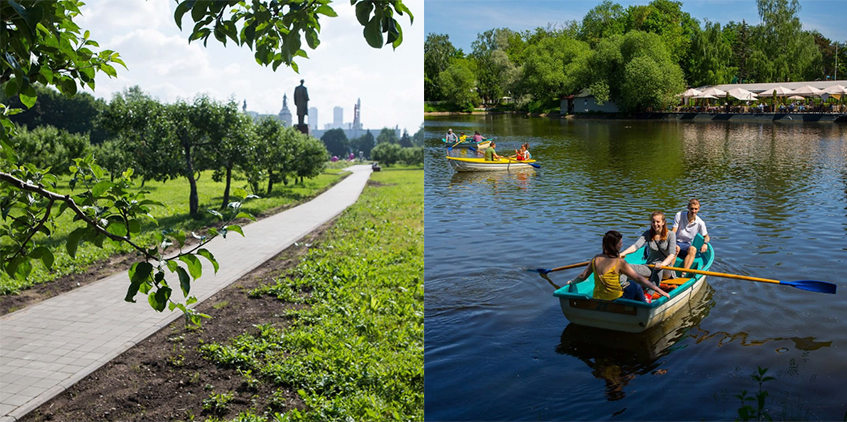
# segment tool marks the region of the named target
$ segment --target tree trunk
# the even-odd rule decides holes
[[[231,164],[226,167],[226,179],[225,188],[221,210],[226,209],[229,203],[230,191],[231,184],[232,168]]]
[[[267,194],[270,195],[273,189],[274,181],[274,175],[272,171],[269,171],[268,181]]]
[[[196,181],[194,177],[194,171],[191,156],[191,146],[184,146],[184,153],[187,167],[186,170],[186,176],[190,184],[189,207],[189,214],[196,217],[198,213],[199,203]]]

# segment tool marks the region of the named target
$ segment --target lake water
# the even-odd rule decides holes
[[[843,420],[847,414],[847,289],[844,272],[847,256],[847,126],[836,124],[762,124],[625,121],[576,121],[503,115],[432,117],[426,118],[425,197],[425,414],[427,420],[734,420],[741,403],[735,396],[746,390],[751,397],[759,388],[750,375],[760,366],[777,379],[763,384],[769,393],[767,410],[775,420]],[[690,196],[699,198],[716,256],[712,271],[788,281],[812,279],[836,283],[839,293],[832,295],[749,281],[709,277],[705,290],[672,320],[641,334],[618,334],[569,324],[552,292],[582,269],[552,273],[547,280],[526,268],[550,268],[585,261],[601,250],[601,235],[612,228],[624,234],[624,249],[648,228],[651,211],[663,210],[672,224],[674,213],[684,209]],[[542,169],[526,172],[456,173],[449,167],[441,140],[448,129],[493,136],[502,155],[526,141]]]

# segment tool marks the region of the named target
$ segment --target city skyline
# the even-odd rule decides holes
[[[202,41],[188,42],[191,18],[186,16],[183,23],[184,30],[180,31],[173,19],[175,3],[169,0],[91,0],[83,7],[77,23],[99,43],[101,50],[109,49],[119,52],[128,69],[116,66],[118,78],[110,78],[104,74],[97,74],[95,92],[86,91],[109,102],[113,95],[135,85],[161,101],[170,103],[180,99],[191,99],[200,94],[206,94],[218,101],[235,100],[240,110],[244,99],[248,104],[248,108],[260,114],[278,114],[282,107],[283,94],[287,95],[292,110],[294,89],[303,78],[311,99],[310,104],[353,104],[360,98],[369,105],[369,127],[398,126],[415,132],[423,122],[423,0],[408,0],[404,2],[416,17],[411,25],[407,16],[397,16],[403,30],[403,44],[394,50],[389,46],[378,49],[370,48],[362,34],[362,28],[355,16],[355,8],[344,2],[331,4],[339,17],[321,19],[320,45],[314,50],[305,48],[309,58],[298,58],[299,74],[283,65],[275,71],[257,64],[250,49],[230,43],[225,47],[212,38],[204,48]],[[332,115],[324,110],[320,115]]]

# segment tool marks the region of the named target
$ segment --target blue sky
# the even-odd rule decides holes
[[[597,0],[588,1],[574,0],[425,0],[425,33],[448,34],[452,44],[468,53],[477,34],[490,29],[504,27],[517,31],[532,30],[538,27],[545,27],[550,23],[558,24],[571,20],[581,21],[587,12],[601,2]],[[818,31],[830,39],[843,45],[847,40],[847,0],[801,0],[799,16],[805,29]],[[682,10],[702,22],[706,19],[723,24],[733,21],[739,22],[743,19],[752,25],[760,22],[755,1],[701,0],[683,2]],[[631,5],[647,5],[651,0],[633,1],[613,1],[626,8]]]

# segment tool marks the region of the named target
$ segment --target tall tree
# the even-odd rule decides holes
[[[115,135],[126,156],[128,165],[134,169],[134,174],[142,178],[142,183],[147,180],[165,181],[180,176],[179,153],[172,135],[171,126],[166,114],[166,106],[143,91],[137,86],[133,86],[115,95],[101,116],[101,125]],[[111,171],[118,174],[124,171],[112,168]]]
[[[449,67],[438,75],[438,83],[443,98],[451,104],[463,109],[472,109],[474,105],[478,104],[480,100],[475,88],[476,82],[470,61],[463,59],[454,59]]]
[[[321,138],[321,140],[331,155],[339,157],[345,157],[349,153],[350,143],[343,129],[332,129],[325,132]]]
[[[424,88],[425,100],[432,101],[442,99],[441,89],[438,83],[438,75],[449,67],[452,59],[456,56],[457,51],[449,40],[449,36],[445,34],[428,34],[424,44]]]
[[[588,12],[583,19],[580,31],[580,39],[587,42],[593,46],[596,46],[600,40],[615,35],[623,35],[626,29],[626,13],[622,6],[609,0],[604,0]]]
[[[812,64],[820,60],[820,52],[815,44],[813,35],[803,30],[798,14],[800,10],[799,0],[757,0],[758,11],[762,21],[756,32],[759,51],[755,52],[752,58],[753,64],[760,72],[760,80],[771,82],[782,82],[804,80]]]
[[[404,128],[402,135],[399,141],[399,145],[404,148],[410,148],[414,145],[412,143],[412,139],[409,135],[408,131]]]
[[[247,159],[249,150],[249,141],[252,129],[252,118],[238,111],[238,105],[232,100],[225,104],[215,101],[210,102],[211,119],[207,123],[210,143],[207,149],[210,162],[208,167],[214,169],[213,180],[218,181],[224,180],[225,184],[221,209],[225,209],[229,204],[233,172],[234,168]]]
[[[523,92],[531,94],[535,99],[546,102],[577,91],[583,87],[580,78],[591,51],[587,43],[564,36],[542,38],[539,44],[531,46],[526,50],[526,61],[523,67],[521,76]]]
[[[734,62],[730,44],[723,35],[720,24],[706,21],[703,30],[696,30],[692,38],[691,51],[689,57],[688,70],[690,85],[695,86],[713,85],[730,83],[738,68],[730,65]]]
[[[380,133],[377,137],[377,145],[385,143],[396,144],[399,142],[395,130],[390,128],[384,127],[386,128],[381,129]]]
[[[366,157],[370,157],[371,151],[375,145],[375,139],[372,133],[368,130],[365,134],[357,138],[353,139],[350,143],[354,153],[360,152]]]
[[[696,21],[686,12],[682,12],[682,2],[669,0],[652,0],[647,6],[630,6],[627,10],[627,27],[626,32],[633,31],[642,31],[659,35],[666,47],[668,52],[675,63],[682,65],[686,56],[694,29],[698,26]]]

